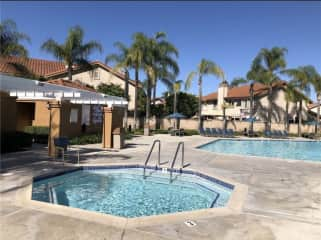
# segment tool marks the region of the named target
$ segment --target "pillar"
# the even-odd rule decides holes
[[[62,133],[61,128],[62,130],[61,117],[61,103],[57,101],[50,101],[52,102],[48,102],[48,107],[50,116],[49,119],[49,134],[48,139],[48,155],[54,157],[55,153],[54,137],[55,138],[61,136]]]
[[[102,143],[102,147],[105,148],[114,148],[113,139],[113,134],[120,134],[120,138],[124,137],[122,133],[123,133],[123,124],[124,108],[118,107],[105,107],[107,106],[103,107],[103,124]],[[123,141],[123,138],[118,140]]]

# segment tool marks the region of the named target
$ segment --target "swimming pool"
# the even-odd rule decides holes
[[[32,199],[45,202],[62,205],[129,218],[179,212],[200,209],[222,207],[226,205],[233,190],[233,185],[221,181],[205,175],[190,171],[184,171],[184,173],[174,173],[172,183],[169,179],[169,172],[151,169],[147,169],[146,174],[146,178],[143,177],[143,170],[140,166],[131,168],[86,168],[61,175],[40,180],[36,180],[33,184],[32,195]]]
[[[232,140],[220,139],[201,146],[198,148],[205,150],[213,152],[228,154],[232,154],[247,155],[256,156],[271,157],[288,159],[301,160],[309,160],[319,162],[321,162],[321,141],[304,141],[282,140]]]

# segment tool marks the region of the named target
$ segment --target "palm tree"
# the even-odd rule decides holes
[[[87,59],[90,54],[95,50],[102,52],[102,46],[98,42],[94,41],[90,41],[86,43],[83,43],[84,33],[83,29],[79,26],[76,26],[69,29],[68,35],[64,43],[60,44],[53,39],[49,39],[42,45],[41,49],[53,54],[55,58],[59,60],[63,60],[67,66],[68,74],[68,80],[72,80],[73,65],[76,64],[81,66],[85,66],[89,67],[90,65]]]
[[[28,50],[19,42],[23,41],[26,41],[30,43],[30,39],[26,34],[18,32],[16,24],[13,20],[9,19],[8,19],[3,21],[0,24],[0,56],[4,57],[7,56],[16,56],[27,57],[28,55]]]
[[[315,123],[315,132],[317,135],[320,130],[320,114],[321,96],[321,76],[313,66],[307,66],[306,69],[308,73],[310,76],[309,81],[309,85],[311,85],[314,90],[316,94],[317,106],[317,113]]]
[[[144,43],[146,39],[145,40],[145,35],[141,33],[135,33],[133,36],[133,42],[129,49],[129,53],[128,54],[130,58],[132,61],[132,65],[134,69],[135,73],[135,90],[134,111],[134,124],[133,129],[136,130],[137,112],[138,104],[138,97],[139,77],[139,70],[142,69],[143,62],[144,48],[145,44]]]
[[[283,71],[282,73],[283,73],[293,78],[290,82],[290,89],[293,88],[293,97],[292,95],[293,100],[299,103],[299,107],[297,111],[298,119],[298,136],[302,136],[301,135],[302,115],[303,101],[308,101],[308,98],[300,91],[302,91],[308,94],[310,92],[310,88],[309,84],[313,81],[314,75],[315,74],[311,72],[311,68],[308,66],[302,66],[304,67],[299,67],[295,69],[288,69]]]
[[[179,55],[177,48],[172,44],[166,40],[167,35],[163,32],[157,32],[154,37],[154,39],[157,43],[157,49],[155,53],[156,55],[156,74],[155,81],[153,85],[153,99],[154,101],[156,97],[157,85],[158,80],[159,80],[166,85],[167,85],[167,81],[163,81],[169,74],[178,75],[179,71],[179,68],[175,58],[177,58]]]
[[[193,80],[197,75],[198,77],[199,96],[199,100],[198,115],[199,119],[198,128],[201,129],[202,125],[201,116],[202,96],[202,85],[203,77],[207,75],[211,75],[215,76],[219,78],[223,81],[225,81],[224,77],[224,73],[222,69],[215,63],[211,61],[206,59],[202,59],[198,66],[197,71],[194,71],[189,74],[186,81],[185,86],[186,89],[189,89]]]
[[[274,47],[271,49],[262,48],[253,61],[252,64],[251,69],[247,75],[248,78],[265,85],[268,87],[268,99],[269,103],[268,110],[268,130],[271,130],[272,111],[273,99],[273,87],[280,79],[278,75],[280,72],[286,68],[285,54],[287,53],[287,49],[278,47]]]
[[[163,33],[156,33],[154,38],[149,38],[145,36],[141,40],[144,51],[143,60],[143,68],[145,72],[147,77],[146,86],[147,95],[146,102],[146,115],[145,124],[146,134],[149,134],[149,123],[150,111],[151,93],[157,79],[165,79],[169,74],[174,75],[178,72],[178,68],[174,61],[172,57],[172,50],[166,47],[170,45],[167,41],[160,39],[163,37]]]
[[[284,124],[286,132],[287,131],[289,131],[289,103],[292,102],[296,103],[298,101],[294,84],[291,82],[289,82],[286,87],[285,92],[286,107],[285,112]]]
[[[118,54],[111,54],[107,56],[105,60],[106,64],[110,62],[114,62],[116,63],[115,70],[119,72],[119,69],[123,69],[125,73],[125,82],[124,97],[128,102],[129,100],[128,94],[129,74],[129,69],[133,67],[132,60],[129,54],[130,49],[126,47],[123,43],[119,42],[115,42],[114,45],[121,52]],[[126,130],[127,130],[128,120],[128,104],[125,109],[124,118],[124,125]]]

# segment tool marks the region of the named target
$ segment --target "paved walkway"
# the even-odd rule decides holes
[[[0,239],[92,239],[185,239],[234,239],[299,239],[306,240],[321,239],[321,164],[301,161],[290,161],[251,157],[241,157],[222,155],[195,149],[195,146],[208,142],[210,138],[195,136],[182,138],[165,135],[158,135],[150,137],[140,136],[128,141],[128,148],[118,151],[102,151],[99,145],[92,145],[82,146],[81,164],[132,163],[143,163],[151,143],[155,139],[162,139],[162,160],[168,160],[172,158],[178,141],[185,141],[185,161],[190,164],[189,168],[204,171],[248,185],[249,190],[242,213],[195,219],[197,226],[191,228],[186,226],[181,219],[163,224],[152,223],[148,226],[131,228],[112,226],[108,223],[98,223],[94,221],[80,219],[75,216],[68,217],[53,213],[44,212],[39,209],[20,205],[14,201],[17,187],[27,183],[33,176],[70,167],[49,159],[46,154],[46,149],[41,148],[31,151],[2,155],[1,164],[2,168],[0,192],[0,201],[1,230]]]

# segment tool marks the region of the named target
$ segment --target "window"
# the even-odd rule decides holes
[[[82,124],[86,124],[87,126],[90,125],[90,105],[82,105]]]
[[[78,109],[74,108],[72,110],[71,108],[70,117],[70,123],[77,123],[78,121]]]
[[[95,70],[93,73],[93,79],[96,80],[100,80],[100,74],[99,70]]]

